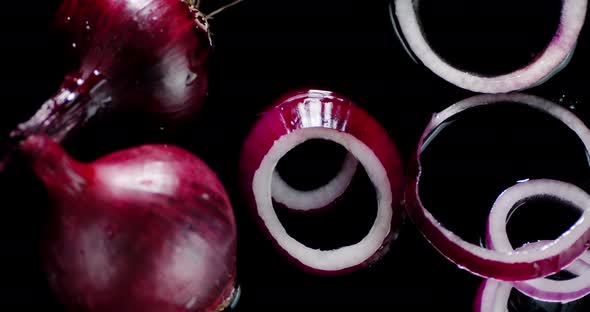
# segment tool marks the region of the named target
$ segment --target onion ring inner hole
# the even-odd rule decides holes
[[[313,190],[325,185],[337,175],[341,169],[347,152],[345,148],[338,144],[325,139],[310,139],[292,149],[279,161],[275,169],[283,180],[294,189],[304,191]]]
[[[289,235],[306,246],[315,249],[330,250],[358,243],[365,237],[373,225],[377,214],[377,201],[375,189],[364,168],[360,164],[346,191],[330,205],[324,208],[307,211],[292,210],[273,200],[273,205],[280,221]],[[327,183],[341,168],[346,149],[334,142],[318,139],[309,140],[290,151],[279,162],[279,166],[283,161],[283,166],[290,163],[289,168],[282,167],[286,171],[293,173],[293,175],[282,175],[283,179],[293,187],[302,186],[314,189]],[[325,171],[316,177],[324,178],[323,183],[301,184],[296,184],[295,179],[305,178],[315,179],[316,173],[311,171]],[[334,163],[325,166],[330,168],[322,168],[322,163]],[[328,156],[337,156],[337,158],[331,158]],[[339,148],[332,146],[337,144]],[[295,174],[301,177],[295,178]]]
[[[528,0],[487,0],[481,1],[459,0],[442,1],[434,0],[419,0],[417,6],[417,15],[426,39],[436,53],[451,65],[460,69],[486,76],[495,76],[508,73],[523,67],[528,64],[548,46],[559,27],[562,2],[558,0],[546,0],[542,1]]]

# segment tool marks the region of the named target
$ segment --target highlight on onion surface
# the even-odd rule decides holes
[[[230,201],[222,184],[204,162],[185,150],[169,145],[145,145],[115,152],[90,163],[81,163],[70,157],[59,144],[47,137],[32,135],[20,143],[20,149],[47,189],[52,205],[42,240],[42,260],[51,287],[59,299],[68,310],[95,312],[128,311],[168,312],[179,311],[219,311],[235,303],[240,291],[236,286],[236,226]]]
[[[502,250],[492,250],[467,241],[449,230],[437,220],[425,205],[419,191],[420,180],[423,175],[421,160],[421,156],[426,147],[436,138],[436,133],[442,130],[446,124],[460,113],[489,105],[506,105],[506,103],[516,103],[546,114],[564,125],[580,140],[586,154],[590,147],[590,131],[581,120],[568,110],[556,104],[534,96],[519,94],[502,94],[498,95],[480,95],[459,102],[433,116],[421,138],[415,156],[415,162],[411,172],[411,181],[407,186],[405,195],[406,209],[410,218],[418,227],[424,236],[440,253],[460,267],[480,276],[509,281],[523,281],[547,276],[558,272],[581,256],[587,249],[590,233],[590,196],[581,190],[563,182],[531,181],[520,184],[511,188],[498,199],[509,211],[517,201],[526,199],[534,195],[555,197],[576,207],[583,210],[579,220],[552,242],[538,249],[517,252],[509,251],[504,244]],[[492,223],[494,231],[506,221],[504,214]]]
[[[348,271],[365,266],[375,261],[386,252],[389,242],[396,236],[401,219],[401,200],[403,189],[402,166],[399,154],[387,132],[378,122],[348,99],[332,92],[319,90],[304,90],[286,95],[277,101],[255,124],[244,143],[240,162],[242,182],[246,194],[255,214],[276,245],[292,259],[304,267],[314,272],[323,273]],[[331,141],[345,148],[350,155],[355,157],[365,170],[374,187],[378,206],[375,219],[368,233],[358,242],[335,249],[325,250],[310,248],[290,235],[279,218],[273,205],[272,196],[286,199],[287,195],[277,193],[286,188],[274,187],[276,166],[284,156],[298,146],[317,139]],[[344,178],[337,185],[338,192],[331,193],[330,188],[320,188],[315,191],[318,196],[291,197],[294,206],[305,207],[318,207],[336,198],[335,194],[346,188],[349,178]],[[344,172],[353,171],[351,165],[345,165]],[[310,155],[305,161],[309,163],[314,162],[314,156]],[[361,207],[365,211],[369,207]],[[306,164],[300,164],[302,169]]]
[[[389,9],[395,31],[404,48],[415,62],[420,62],[441,78],[459,87],[477,92],[488,93],[501,93],[526,89],[541,84],[565,67],[571,58],[580,32],[584,24],[587,7],[587,0],[521,1],[490,1],[478,2],[458,0],[449,1],[419,0],[391,0]]]
[[[59,140],[68,129],[64,120],[79,124],[106,105],[112,106],[135,105],[134,109],[140,112],[151,112],[162,118],[172,118],[193,113],[201,107],[207,91],[207,64],[211,45],[208,29],[200,20],[201,13],[184,2],[175,0],[142,0],[138,1],[122,0],[94,1],[67,0],[62,2],[55,18],[56,27],[71,45],[71,53],[78,63],[55,96],[48,100],[41,109],[30,121],[19,126],[16,133],[21,136],[42,131]]]

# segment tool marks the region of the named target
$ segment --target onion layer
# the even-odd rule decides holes
[[[315,90],[307,90],[286,95],[261,116],[244,143],[241,160],[241,168],[244,187],[251,204],[266,229],[279,248],[300,264],[316,272],[337,272],[350,270],[373,262],[386,251],[388,243],[396,235],[401,219],[401,199],[403,191],[402,165],[397,149],[389,137],[387,131],[373,118],[346,98],[331,92]],[[378,202],[377,217],[368,234],[358,243],[333,250],[318,250],[307,247],[289,235],[278,218],[273,206],[271,196],[273,174],[280,159],[293,148],[310,139],[323,139],[335,142],[346,148],[364,167],[376,190]]]
[[[506,311],[508,306],[509,299],[511,291],[515,284],[492,279],[487,279],[481,284],[474,302],[474,312],[489,312]],[[583,256],[570,265],[565,270],[572,273],[577,274],[581,272],[587,272],[589,266],[587,261],[590,256],[590,252],[585,252]],[[542,241],[534,243],[527,244],[518,249],[518,251],[523,251],[541,248],[549,243],[548,241]],[[541,298],[535,298],[544,301],[556,301],[554,300],[545,300]],[[554,282],[560,282],[547,279],[543,280]],[[522,291],[517,288],[517,290]]]
[[[352,154],[348,153],[345,158],[343,163],[342,168],[334,178],[324,185],[312,190],[306,191],[297,190],[285,182],[277,171],[274,171],[272,183],[272,196],[274,200],[285,205],[289,209],[305,211],[313,210],[325,207],[341,196],[346,190],[350,184],[355,174],[358,165],[358,161]]]
[[[572,206],[584,213],[590,206],[590,195],[574,185],[563,182],[551,180],[531,180],[516,185],[504,191],[494,204],[488,218],[487,247],[504,252],[510,252],[514,251],[509,240],[506,230],[506,223],[509,215],[517,206],[519,202],[528,198],[542,196],[550,196],[572,204]],[[581,298],[590,293],[590,270],[581,263],[575,262],[575,269],[578,276],[568,280],[552,280],[544,278],[515,283],[514,286],[520,291],[534,298],[545,301],[568,302]],[[575,232],[579,233],[584,231],[584,222],[581,218],[568,232]],[[535,248],[538,252],[542,252],[553,244],[560,244],[560,241],[551,241]],[[575,235],[563,239],[574,239]]]
[[[573,228],[562,235],[557,241],[541,251],[531,251],[527,253],[514,253],[490,250],[467,242],[442,226],[424,206],[419,196],[419,183],[421,174],[420,153],[429,140],[433,139],[433,134],[440,130],[440,125],[445,121],[466,110],[492,103],[514,102],[526,105],[555,117],[576,133],[584,145],[587,152],[590,151],[590,131],[581,120],[567,110],[553,103],[537,97],[523,94],[501,94],[499,95],[482,95],[473,97],[455,104],[434,116],[428,125],[420,140],[411,173],[414,178],[407,186],[405,195],[407,212],[412,220],[417,226],[425,237],[440,253],[459,266],[477,275],[510,281],[519,281],[542,277],[558,272],[577,258],[587,249],[585,244],[590,240],[590,211],[585,211],[579,223]]]
[[[548,79],[563,67],[570,59],[581,29],[584,23],[587,7],[587,0],[563,0],[562,5],[561,19],[559,27],[552,40],[543,52],[529,64],[508,74],[491,77],[484,77],[458,69],[445,62],[430,46],[423,34],[417,14],[417,0],[392,0],[396,17],[399,24],[399,30],[394,20],[397,36],[403,35],[402,42],[406,50],[414,60],[419,59],[423,64],[440,77],[459,87],[477,92],[488,93],[500,93],[526,89],[541,83]]]

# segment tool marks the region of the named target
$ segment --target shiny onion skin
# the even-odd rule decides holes
[[[45,185],[52,201],[52,209],[43,235],[42,258],[50,285],[60,300],[69,311],[104,312],[121,311],[171,312],[182,311],[219,311],[230,304],[235,293],[236,229],[231,204],[223,186],[206,164],[185,150],[167,145],[145,145],[116,152],[88,164],[78,162],[66,154],[61,146],[46,136],[30,136],[20,146],[32,168]]]
[[[457,68],[449,64],[431,48],[421,28],[418,9],[418,0],[391,0],[390,12],[395,31],[406,51],[418,64],[418,60],[434,73],[443,79],[461,88],[482,93],[503,93],[522,90],[537,86],[543,83],[565,67],[572,57],[579,34],[584,24],[587,10],[587,0],[563,0],[559,26],[551,41],[544,50],[530,63],[509,73],[490,77],[486,77]],[[396,22],[399,21],[399,29]]]
[[[584,145],[586,152],[590,151],[590,131],[583,122],[567,109],[551,102],[535,96],[517,93],[510,94],[480,95],[461,101],[434,115],[424,132],[417,147],[410,169],[410,180],[406,187],[405,196],[405,207],[410,218],[424,236],[441,254],[461,268],[479,276],[508,281],[520,281],[543,277],[558,272],[574,261],[586,251],[587,244],[590,240],[590,221],[588,217],[590,210],[585,211],[579,222],[543,250],[530,250],[525,253],[517,253],[493,250],[484,248],[465,241],[444,227],[428,210],[423,204],[419,195],[419,186],[421,174],[420,153],[441,124],[466,110],[490,104],[501,105],[506,102],[516,103],[527,106],[545,113],[562,122],[576,134]],[[587,207],[585,203],[581,206]]]
[[[400,157],[386,130],[372,117],[345,97],[328,91],[314,90],[303,90],[285,95],[262,114],[247,137],[243,146],[240,164],[242,184],[253,211],[278,248],[303,268],[312,272],[326,274],[347,272],[371,264],[387,252],[390,241],[396,237],[401,219],[401,201],[403,190],[403,171]],[[309,139],[323,139],[333,141],[343,146],[360,161],[376,189],[378,201],[377,217],[369,233],[359,243],[332,250],[318,250],[307,247],[288,235],[280,222],[272,205],[272,193],[271,188],[274,169],[280,158],[293,148]]]
[[[83,123],[103,109],[129,110],[163,123],[191,117],[202,108],[208,88],[207,68],[211,44],[207,25],[198,11],[180,0],[63,0],[56,16],[55,26],[61,34],[75,66],[55,95],[48,100],[30,120],[20,125],[11,135],[15,138],[23,138],[32,134],[47,134],[58,141],[63,140],[71,129]]]

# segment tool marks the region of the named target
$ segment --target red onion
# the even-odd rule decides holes
[[[582,213],[590,207],[590,195],[577,187],[568,183],[550,180],[531,180],[516,185],[506,190],[497,200],[493,206],[488,219],[487,246],[492,249],[504,252],[514,252],[506,231],[506,223],[511,212],[518,208],[517,203],[530,197],[549,196],[571,203],[573,207],[579,209]],[[567,302],[581,298],[590,293],[590,267],[586,267],[578,276],[572,279],[560,281],[543,278],[513,283],[517,289],[531,297],[545,301]],[[572,239],[576,232],[584,231],[584,220],[581,220],[569,230],[571,237],[546,243],[536,248],[534,252],[542,252],[554,245],[564,244],[563,240]]]
[[[315,272],[336,272],[347,271],[367,265],[378,259],[387,249],[388,242],[396,235],[401,219],[401,199],[403,186],[401,161],[397,149],[389,137],[387,131],[379,125],[377,121],[346,98],[332,92],[315,90],[305,90],[287,95],[276,102],[257,122],[244,143],[241,160],[241,168],[244,188],[251,204],[264,227],[278,247],[298,263]],[[278,161],[293,148],[309,139],[319,139],[330,140],[343,146],[363,165],[376,189],[378,204],[377,217],[368,234],[358,243],[332,250],[318,250],[307,247],[289,235],[278,218],[273,206],[271,196],[273,174]]]
[[[521,94],[502,94],[498,95],[482,95],[473,97],[455,104],[434,116],[428,125],[419,142],[415,157],[415,162],[412,173],[413,181],[407,185],[405,197],[406,201],[406,209],[411,219],[417,226],[425,237],[440,253],[459,266],[477,275],[510,281],[526,280],[546,276],[559,271],[572,262],[587,249],[586,244],[590,239],[590,220],[587,215],[590,211],[585,211],[582,217],[581,222],[562,235],[556,243],[552,244],[542,251],[533,251],[526,253],[515,253],[490,250],[467,242],[445,228],[434,217],[423,205],[419,195],[419,185],[421,173],[420,154],[424,147],[433,138],[432,134],[440,130],[443,123],[463,111],[492,103],[514,102],[526,105],[546,113],[561,121],[577,135],[585,146],[586,151],[590,151],[590,131],[580,119],[566,109],[546,100],[533,96]]]
[[[564,67],[570,59],[577,41],[578,36],[584,23],[587,7],[587,0],[563,0],[560,25],[552,40],[547,46],[544,51],[529,64],[510,73],[491,77],[485,77],[456,68],[446,62],[431,48],[422,31],[417,13],[417,1],[409,0],[393,0],[390,9],[391,16],[396,18],[398,23],[394,22],[398,36],[402,38],[404,47],[414,60],[418,59],[428,68],[440,77],[459,87],[477,92],[488,93],[501,93],[529,88],[542,83]],[[399,22],[399,29],[396,28]]]
[[[57,93],[44,103],[38,112],[28,121],[20,125],[11,135],[17,141],[31,134],[47,134],[57,141],[63,140],[71,129],[83,123],[104,108],[130,109],[162,121],[192,116],[202,107],[207,91],[207,66],[211,43],[203,15],[180,0],[63,0],[56,16],[57,28],[63,32],[65,39],[71,47],[73,56],[78,61],[78,68],[67,75]]]
[[[116,152],[88,164],[78,162],[67,155],[61,146],[46,136],[29,136],[20,146],[35,172],[46,186],[53,203],[52,209],[43,239],[42,257],[51,287],[68,310],[101,311],[216,311],[229,305],[235,293],[236,229],[230,201],[221,183],[205,163],[185,150],[167,145],[145,145]]]
[[[285,205],[285,207],[295,210],[308,211],[325,207],[333,202],[343,194],[350,184],[355,174],[358,165],[358,161],[352,154],[348,153],[345,158],[343,163],[342,168],[334,178],[324,185],[313,190],[303,191],[295,189],[285,182],[281,177],[277,171],[274,171],[272,181],[272,196],[274,200]]]
[[[507,311],[510,293],[514,285],[513,283],[491,279],[487,279],[481,284],[474,302],[474,312],[490,312]],[[590,259],[590,252],[586,252],[584,255],[585,260],[577,260],[565,269],[576,274],[580,274],[580,271],[587,272],[590,266],[586,260]],[[522,251],[541,248],[551,242],[543,241],[531,243],[518,248],[519,251]],[[567,281],[558,281],[546,279],[543,279],[545,281],[558,283]],[[551,301],[549,300],[539,299],[543,301]]]

